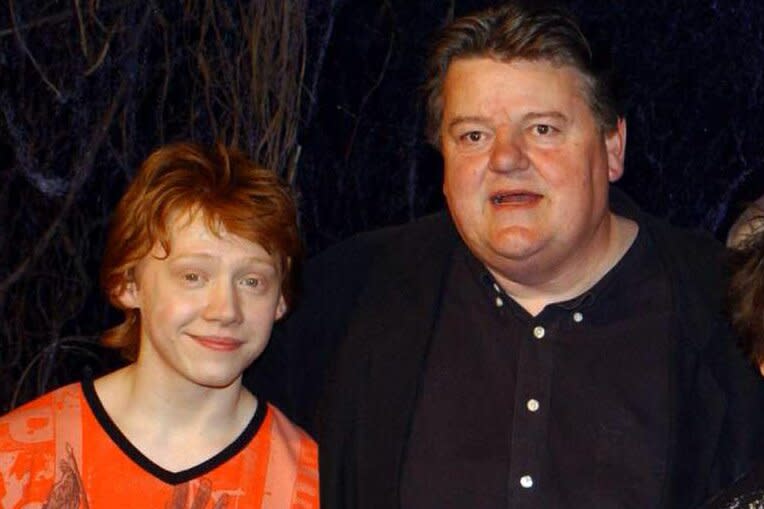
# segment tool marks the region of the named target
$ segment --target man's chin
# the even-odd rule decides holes
[[[496,256],[511,262],[523,262],[532,258],[540,252],[543,248],[543,244],[536,234],[527,228],[519,227],[503,228],[489,239],[489,244],[490,250]]]

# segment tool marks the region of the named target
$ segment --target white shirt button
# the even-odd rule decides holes
[[[530,412],[535,412],[539,410],[540,406],[539,402],[535,399],[529,399],[526,404],[527,408]]]
[[[573,318],[574,322],[579,323],[583,321],[583,314],[580,312],[576,312],[573,314]]]
[[[520,484],[522,487],[527,489],[532,487],[533,485],[533,480],[531,476],[529,475],[525,475],[520,478]]]
[[[502,298],[500,297],[496,297],[495,302],[495,303],[497,307],[502,307],[504,304],[504,302]]]
[[[537,339],[541,339],[545,336],[545,331],[544,327],[540,326],[536,326],[533,330],[533,334]]]

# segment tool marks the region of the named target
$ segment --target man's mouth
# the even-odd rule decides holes
[[[495,205],[528,205],[533,204],[542,198],[542,195],[536,193],[525,191],[515,191],[511,192],[506,192],[496,193],[491,196],[490,201]]]

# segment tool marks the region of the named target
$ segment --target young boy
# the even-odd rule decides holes
[[[242,386],[242,372],[266,347],[273,322],[283,315],[293,299],[293,265],[302,250],[296,224],[296,208],[290,191],[274,173],[251,164],[242,154],[219,145],[210,151],[193,144],[179,143],[156,150],[143,164],[119,204],[111,223],[101,274],[102,285],[111,302],[125,313],[125,322],[105,333],[103,343],[118,348],[133,363],[103,377],[63,387],[27,404],[0,418],[0,508],[30,507],[263,508],[318,508],[317,445],[274,407],[258,399]]]

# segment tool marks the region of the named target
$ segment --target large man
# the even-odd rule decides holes
[[[607,80],[593,65],[589,46],[570,14],[557,9],[509,5],[455,21],[443,31],[431,57],[428,87],[429,134],[445,161],[444,191],[449,211],[405,226],[359,236],[314,259],[307,270],[305,298],[288,322],[288,337],[277,340],[291,349],[291,362],[309,369],[322,357],[306,358],[317,346],[338,344],[320,413],[320,456],[324,508],[529,508],[692,507],[743,470],[752,452],[757,415],[753,374],[738,354],[719,313],[717,247],[707,239],[674,229],[640,211],[624,195],[608,191],[624,170],[626,124],[617,111]]]

